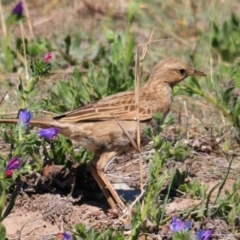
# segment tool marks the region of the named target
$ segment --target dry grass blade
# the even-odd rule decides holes
[[[5,21],[4,18],[2,5],[2,1],[0,0],[0,9],[1,21],[3,33],[4,36],[6,37],[7,34]]]
[[[139,108],[140,100],[139,96],[140,82],[140,75],[141,77],[140,68],[140,64],[139,55],[140,49],[141,48],[137,47],[136,55],[135,72],[135,107],[137,123],[137,146],[139,153],[140,151],[140,127],[139,112]]]
[[[142,63],[145,58],[148,48],[149,47],[151,43],[155,42],[156,41],[151,41],[154,31],[154,29],[153,29],[150,35],[149,40],[147,43],[145,43],[143,48],[142,55],[140,59],[140,63],[139,64],[141,68],[142,64]],[[138,46],[140,46],[139,44]]]
[[[136,54],[135,73],[135,105],[137,124],[137,146],[139,154],[139,159],[140,179],[140,188],[142,193],[143,191],[143,170],[141,153],[140,145],[141,147],[140,136],[140,121],[139,117],[140,95],[139,93],[140,89],[140,83],[141,71],[141,67],[142,63],[145,58],[147,51],[148,48],[150,44],[150,42],[154,32],[154,29],[153,29],[149,38],[148,42],[144,45],[143,46],[141,57],[140,56],[140,47],[138,44]]]
[[[149,41],[146,43],[141,43],[143,44],[138,44],[139,48],[141,46],[145,47],[143,46],[146,46],[147,43],[147,46],[148,44],[147,49],[149,45],[150,47],[151,44],[164,41],[175,40],[172,38],[164,38],[166,39],[161,39],[150,41]]]
[[[114,117],[116,121],[122,130],[126,135],[135,149],[137,150],[138,148],[136,144],[129,134],[124,128],[122,125],[115,116],[114,114]]]
[[[30,33],[31,38],[32,40],[35,36],[34,35],[32,23],[31,21],[29,12],[28,7],[26,0],[23,0],[25,12],[26,13],[27,21]]]
[[[5,97],[8,93],[8,92],[9,91],[5,92],[0,102],[0,106],[1,105]]]
[[[29,79],[28,66],[27,61],[26,50],[25,39],[24,41],[25,37],[25,36],[22,22],[20,20],[20,27],[21,31],[22,43],[24,58],[24,65],[25,69],[26,79]]]

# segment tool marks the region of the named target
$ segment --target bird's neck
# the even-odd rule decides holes
[[[173,88],[168,82],[162,81],[151,81],[151,78],[144,86],[143,88],[148,89],[150,90],[148,91],[154,92],[158,91],[159,93],[162,92],[162,93],[164,92],[170,94],[172,94],[172,88]]]
[[[147,93],[148,97],[147,98],[149,103],[151,103],[151,107],[155,113],[160,112],[165,116],[169,112],[172,101],[172,87],[166,82],[158,82],[154,81],[149,84],[149,81],[143,88],[143,92]]]

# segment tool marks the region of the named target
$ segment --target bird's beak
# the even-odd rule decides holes
[[[193,69],[194,70],[190,71],[189,76],[208,76],[203,72]]]

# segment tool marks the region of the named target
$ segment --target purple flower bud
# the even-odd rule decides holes
[[[44,56],[44,61],[45,63],[49,63],[52,57],[52,54],[50,52],[48,53]]]
[[[13,171],[20,168],[20,161],[18,157],[13,157],[9,162],[6,167],[6,169],[5,173],[7,177],[11,177],[13,173]]]
[[[23,109],[25,110],[20,110],[19,115],[19,120],[21,121],[19,122],[23,124],[25,128],[28,126],[30,121],[32,117],[32,115],[30,111],[27,111],[27,109]]]
[[[40,136],[50,140],[55,140],[56,137],[59,131],[59,129],[54,127],[50,128],[48,128],[40,130],[38,133],[39,136],[40,134]]]
[[[212,234],[212,230],[199,230],[197,233],[197,240],[206,240],[210,239],[210,238]]]
[[[17,17],[21,18],[19,17],[22,17],[24,8],[23,7],[23,2],[21,1],[19,1],[17,5],[13,8],[12,13],[13,15],[14,13]]]

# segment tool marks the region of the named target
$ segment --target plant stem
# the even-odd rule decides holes
[[[195,88],[191,88],[191,91],[203,97],[213,104],[216,107],[221,111],[226,118],[232,122],[233,120],[232,115],[221,105],[211,96],[206,93],[205,93],[202,91]]]
[[[36,163],[37,163],[38,167],[41,167],[42,165],[42,161],[37,157],[35,153],[32,153],[31,156]]]

